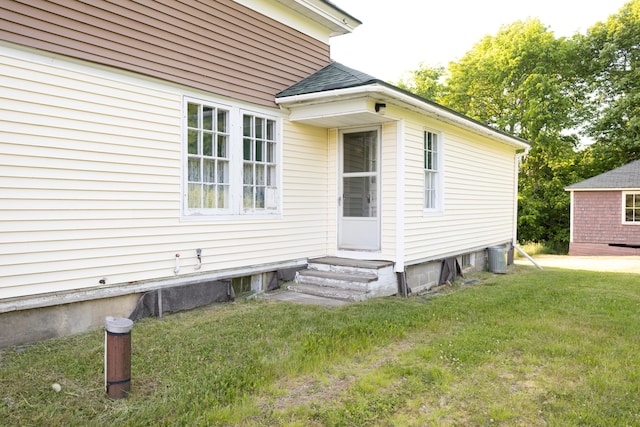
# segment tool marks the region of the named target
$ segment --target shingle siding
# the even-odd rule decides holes
[[[608,255],[635,254],[639,251],[629,248],[610,247],[609,244],[624,244],[635,245],[640,244],[640,225],[622,224],[622,191],[575,191],[573,199],[573,240],[570,245],[570,255]]]

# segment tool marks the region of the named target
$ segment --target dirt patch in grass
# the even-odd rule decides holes
[[[315,404],[338,401],[350,387],[366,375],[398,360],[399,355],[411,349],[413,345],[411,338],[406,338],[401,341],[379,349],[374,352],[347,362],[335,365],[323,373],[293,377],[286,377],[276,382],[273,386],[274,394],[261,397],[258,404],[264,410],[274,410],[280,412],[285,412],[297,407],[309,407]]]

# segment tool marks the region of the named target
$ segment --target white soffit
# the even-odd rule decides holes
[[[520,139],[493,129],[446,109],[421,100],[380,84],[375,83],[370,85],[276,98],[275,102],[282,107],[289,109],[291,121],[299,121],[321,127],[341,127],[343,122],[367,120],[369,124],[397,120],[375,112],[375,103],[392,104],[467,130],[471,132],[511,146],[520,149],[528,150],[529,145]],[[353,125],[366,123],[362,121]]]
[[[331,101],[315,103],[301,104],[290,108],[289,120],[324,128],[335,128],[374,124],[387,122],[395,120],[379,113],[375,112],[375,100],[365,96],[353,98],[348,97]]]
[[[341,35],[350,33],[362,23],[351,16],[321,0],[276,0],[281,3],[295,10],[313,20],[321,23],[332,30],[331,36]]]
[[[233,0],[264,15],[284,23],[301,32],[308,34],[317,39],[328,43],[329,37],[351,33],[361,22],[343,11],[320,0]],[[295,20],[295,13],[301,18]]]

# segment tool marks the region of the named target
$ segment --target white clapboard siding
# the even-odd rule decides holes
[[[415,118],[407,122],[405,144],[406,151],[405,224],[405,261],[409,263],[463,253],[475,249],[511,240],[513,231],[514,183],[514,149],[505,145],[434,120],[420,120]],[[424,196],[423,153],[423,133],[425,129],[442,133],[443,140],[442,153],[444,157],[444,196],[442,210],[437,212],[425,212],[423,208]]]
[[[180,254],[180,275],[210,272],[294,260],[327,253],[327,131],[285,122],[281,168],[284,189],[281,215],[226,217],[194,220],[181,218],[181,111],[183,94],[221,102],[212,94],[192,91],[151,79],[7,45],[0,46],[0,199],[0,299],[98,286],[102,277],[111,285],[174,277],[175,255]],[[202,269],[195,271],[197,247],[202,249]]]

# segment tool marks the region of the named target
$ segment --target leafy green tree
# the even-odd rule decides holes
[[[448,106],[499,129],[528,140],[532,147],[521,168],[520,187],[519,235],[522,240],[543,241],[555,246],[568,244],[568,224],[569,198],[563,188],[575,181],[574,166],[577,159],[575,149],[579,141],[576,132],[567,132],[577,126],[583,93],[576,89],[577,75],[572,66],[578,53],[570,40],[555,37],[539,20],[534,19],[506,25],[494,36],[486,36],[478,43],[458,62],[450,64],[446,91],[441,101]]]
[[[600,22],[591,27],[585,35],[577,35],[574,40],[580,51],[580,69],[584,70],[584,84],[592,93],[585,116],[587,133],[596,142],[589,148],[592,160],[596,163],[589,168],[593,174],[600,173],[631,161],[640,158],[640,0],[632,0],[624,5],[617,14],[611,16],[604,22]]]
[[[460,61],[451,63],[446,71],[441,68],[421,65],[421,69],[413,72],[400,86],[531,142],[531,149],[520,172],[519,234],[522,240],[540,241],[557,246],[566,246],[569,239],[569,197],[564,190],[565,186],[606,171],[640,157],[640,0],[630,0],[618,13],[595,25],[584,35],[578,34],[571,39],[557,38],[538,20],[519,21],[503,27],[496,35],[483,37]],[[581,148],[576,128],[596,142]]]
[[[409,76],[398,82],[397,86],[401,88],[428,99],[438,102],[442,97],[446,89],[443,79],[446,75],[446,70],[443,66],[432,67],[425,64],[421,63],[418,70],[409,71]]]

